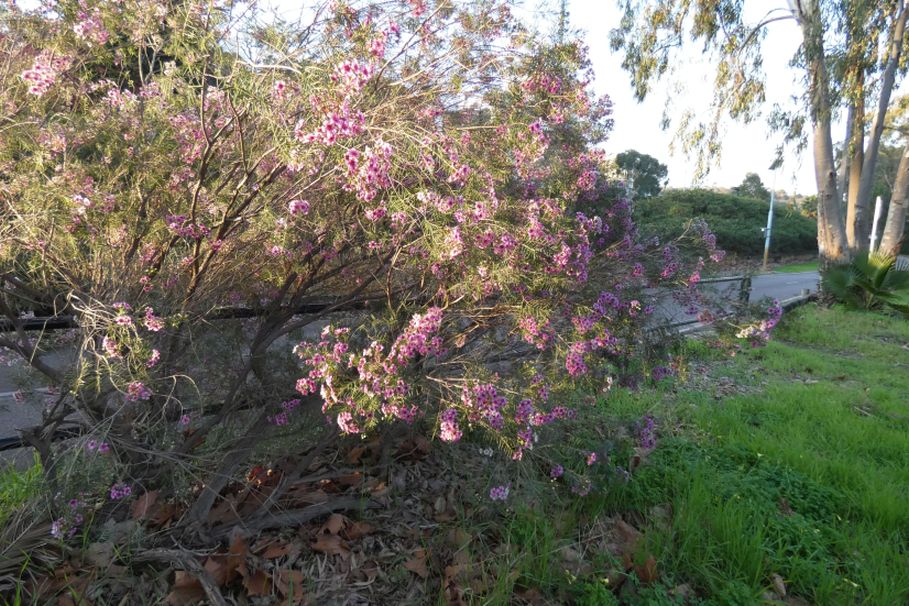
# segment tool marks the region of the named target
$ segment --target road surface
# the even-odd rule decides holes
[[[757,302],[766,297],[782,300],[800,295],[803,289],[807,289],[812,293],[817,291],[820,275],[816,270],[806,272],[766,274],[754,276],[752,282],[751,302]]]

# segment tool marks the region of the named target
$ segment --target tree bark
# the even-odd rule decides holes
[[[905,237],[905,229],[907,214],[907,207],[909,207],[909,143],[904,149],[898,169],[895,183],[893,189],[886,222],[879,249],[882,253],[894,256],[898,255]]]
[[[852,251],[860,250],[863,240],[867,245],[867,238],[863,239],[862,235],[866,230],[864,225],[867,221],[867,203],[859,196],[864,157],[864,120],[865,114],[864,91],[864,69],[858,67],[859,72],[855,79],[857,91],[855,100],[850,105],[850,111],[853,122],[849,127],[852,136],[845,141],[844,154],[849,154],[849,165],[846,213],[846,232],[848,244]]]
[[[842,193],[847,191],[848,184],[849,168],[851,156],[850,157],[848,142],[853,139],[852,130],[854,120],[855,108],[855,104],[850,104],[847,112],[845,142],[841,153],[838,176],[837,187],[838,192]]]
[[[858,194],[857,207],[866,210],[870,208],[875,172],[885,120],[901,56],[909,6],[900,1],[900,11],[894,20],[889,42],[888,59],[881,80],[881,87],[877,110],[870,130],[868,145],[864,155]],[[867,225],[867,219],[860,216],[869,214],[865,212],[856,219],[858,243],[860,249],[867,248],[870,229]]]
[[[799,23],[802,28],[807,61],[811,115],[814,128],[814,155],[816,179],[818,190],[818,246],[822,266],[849,261],[850,256],[837,185],[837,180],[831,132],[831,116],[829,83],[824,48],[824,30],[816,0],[804,0],[797,3]]]

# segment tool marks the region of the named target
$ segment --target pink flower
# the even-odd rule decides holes
[[[490,490],[489,495],[490,499],[494,501],[504,501],[508,498],[510,490],[509,485],[502,485],[494,487]]]
[[[106,336],[102,340],[102,346],[107,356],[111,358],[116,359],[121,357],[119,344],[114,340]]]
[[[164,324],[163,320],[155,315],[153,310],[151,307],[147,307],[145,311],[145,316],[143,320],[143,324],[148,331],[157,332],[164,328]]]
[[[152,368],[157,365],[160,359],[160,352],[156,349],[152,349],[151,354],[149,358],[146,362],[146,368]]]
[[[310,211],[310,203],[305,200],[291,200],[288,205],[288,209],[291,214],[295,216],[300,215],[307,215]]]
[[[148,400],[151,396],[151,392],[141,381],[133,381],[128,384],[126,399],[129,401]]]
[[[73,30],[79,39],[90,41],[96,44],[101,45],[105,44],[109,38],[109,34],[102,23],[99,10],[96,8],[90,13],[81,10],[76,17],[80,20],[73,26]]]
[[[55,57],[43,51],[35,60],[31,69],[25,71],[21,74],[21,78],[29,84],[28,92],[39,97],[45,94],[56,82],[59,73],[63,71],[69,67],[70,59],[66,57]]]
[[[359,92],[371,78],[375,70],[375,66],[370,63],[360,63],[357,59],[345,61],[338,65],[331,77],[332,81],[338,83],[345,95],[351,95]]]
[[[440,433],[440,439],[446,442],[457,442],[463,435],[459,427],[457,417],[457,412],[454,408],[449,408],[440,415],[441,422]]]
[[[130,486],[122,482],[118,482],[113,485],[110,490],[110,496],[111,500],[119,500],[127,497],[131,495],[132,491]]]
[[[337,420],[339,428],[345,433],[356,434],[360,433],[360,429],[356,422],[353,419],[353,415],[349,412],[345,412],[338,413]]]

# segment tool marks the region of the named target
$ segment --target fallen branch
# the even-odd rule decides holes
[[[381,504],[371,499],[355,497],[343,497],[328,502],[311,505],[302,509],[283,512],[278,514],[268,513],[258,519],[236,525],[231,525],[213,529],[210,536],[220,539],[230,536],[238,526],[247,533],[252,533],[268,529],[299,526],[312,520],[338,511],[349,510],[363,511],[367,509],[378,508]]]

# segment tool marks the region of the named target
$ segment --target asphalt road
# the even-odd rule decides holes
[[[41,408],[44,404],[45,395],[37,392],[27,401],[17,401],[13,394],[20,388],[23,377],[21,370],[0,366],[0,438],[15,436],[18,429],[36,424],[41,418]],[[759,275],[752,278],[751,302],[757,302],[766,297],[775,298],[781,300],[799,295],[805,289],[816,292],[819,278],[818,272],[802,272]],[[665,301],[658,305],[657,315],[668,321],[678,321],[691,318],[682,307],[672,301]],[[10,451],[6,453],[0,452],[0,462],[11,459],[11,454],[17,462],[30,461],[30,454],[21,452]],[[737,297],[738,283],[729,283],[719,288],[728,296]]]
[[[807,272],[766,274],[753,277],[752,282],[751,302],[757,302],[766,297],[782,300],[799,295],[803,289],[808,289],[812,293],[817,291],[820,275],[816,270]]]

